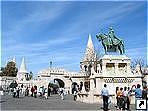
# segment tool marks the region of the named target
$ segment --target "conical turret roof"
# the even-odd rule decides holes
[[[16,63],[16,60],[15,55],[12,60],[12,62]]]
[[[89,34],[88,43],[87,44],[87,48],[88,48],[92,50],[94,50],[93,42],[92,41],[91,34]]]
[[[19,71],[19,72],[23,73],[21,72],[26,73],[27,73],[26,67],[25,58],[23,56],[22,60]]]
[[[84,61],[89,61],[93,59],[94,59],[95,55],[95,51],[94,46],[92,41],[91,34],[89,34],[88,42],[87,45],[85,53],[83,60]]]

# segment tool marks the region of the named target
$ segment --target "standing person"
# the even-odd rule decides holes
[[[45,99],[48,99],[48,93],[47,88],[44,88],[44,92],[43,95]]]
[[[16,97],[19,98],[20,88],[18,86],[16,91],[17,95]]]
[[[123,95],[124,99],[124,104],[123,109],[127,108],[125,109],[127,109],[128,97],[128,92],[127,87],[124,87]]]
[[[77,87],[74,91],[73,95],[74,97],[74,101],[76,101],[77,97],[78,88],[77,90]]]
[[[142,92],[142,99],[146,99],[147,101],[147,95],[148,93],[147,86],[144,86]]]
[[[59,88],[61,99],[64,100],[64,89],[63,88]]]
[[[35,90],[33,86],[31,88],[31,95],[33,98],[34,90]]]
[[[137,99],[138,100],[142,98],[142,90],[140,89],[141,85],[139,84],[137,84],[137,88],[133,90],[135,93],[135,104]]]
[[[29,95],[29,91],[28,86],[25,91],[25,96],[28,96]]]
[[[116,95],[117,107],[118,110],[119,106],[119,101],[117,93],[118,93],[119,89],[119,87],[116,87]]]
[[[74,101],[76,101],[77,97],[77,91],[75,90],[73,95],[74,97]]]
[[[25,91],[26,89],[24,85],[22,88],[22,94],[23,98],[25,95]]]
[[[48,96],[52,95],[51,94],[51,89],[49,85],[48,90]]]
[[[107,111],[108,109],[108,102],[109,96],[109,92],[107,88],[107,86],[108,85],[104,84],[104,88],[101,90],[101,94],[103,97],[103,107],[104,111]]]
[[[127,105],[127,110],[130,110],[131,96],[133,95],[131,95],[132,91],[129,86],[128,88],[128,92]]]
[[[14,88],[13,91],[13,96],[15,99],[16,95],[16,88]]]
[[[34,89],[34,97],[37,98],[37,86],[35,84]]]
[[[121,111],[124,107],[124,101],[123,92],[123,88],[121,87],[117,94],[118,96],[119,104],[119,108]]]

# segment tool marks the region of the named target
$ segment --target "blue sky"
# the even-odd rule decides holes
[[[74,2],[35,2],[31,1],[25,2],[10,2],[6,1],[1,3],[1,22],[1,33],[1,65],[4,66],[7,60],[9,60],[15,56],[16,58],[17,65],[19,68],[21,61],[22,57],[25,57],[28,71],[33,71],[34,74],[41,70],[49,67],[49,61],[53,61],[53,67],[57,67],[64,68],[71,71],[79,71],[79,63],[84,55],[85,50],[87,43],[88,38],[88,34],[92,35],[93,42],[95,47],[99,52],[103,54],[104,52],[103,48],[100,42],[96,39],[95,35],[102,30],[104,33],[108,33],[108,27],[112,25],[117,36],[125,41],[125,54],[133,60],[137,58],[141,58],[145,60],[145,65],[147,60],[147,11],[146,2],[125,2],[127,1],[119,2],[108,1],[104,2],[103,1],[87,2],[89,1],[84,2],[80,1]]]

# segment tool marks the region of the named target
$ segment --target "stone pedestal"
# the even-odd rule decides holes
[[[115,74],[118,75],[118,63],[115,63]]]

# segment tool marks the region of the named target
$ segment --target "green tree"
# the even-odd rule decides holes
[[[0,76],[5,76],[16,77],[18,70],[17,66],[16,68],[16,63],[12,61],[8,62],[6,66],[3,68],[1,68],[1,75]]]

